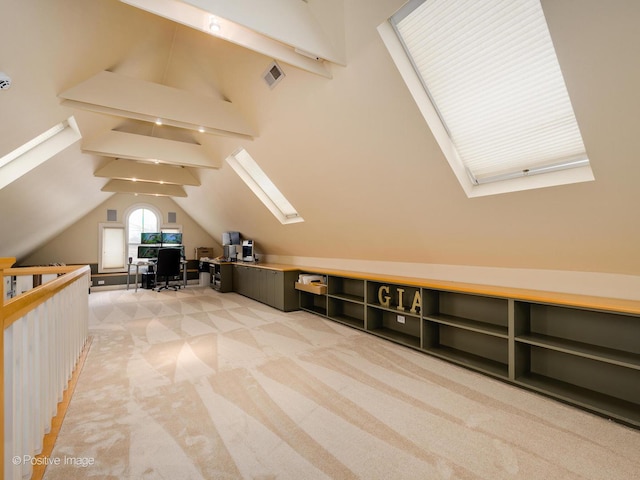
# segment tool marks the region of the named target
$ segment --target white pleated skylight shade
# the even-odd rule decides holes
[[[548,165],[560,164],[586,158],[586,153],[539,0],[428,0],[412,2],[391,19],[430,97],[440,116],[463,163],[475,178],[486,177]]]

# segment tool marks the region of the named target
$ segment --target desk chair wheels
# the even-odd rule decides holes
[[[169,281],[168,278],[165,282],[165,284],[161,286],[157,286],[157,290],[155,291],[159,292],[165,289],[173,289],[174,291],[178,291],[181,287],[180,285],[174,284],[169,285]]]

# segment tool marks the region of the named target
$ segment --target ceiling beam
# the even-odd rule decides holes
[[[188,168],[164,164],[157,164],[121,159],[115,159],[98,169],[93,175],[99,177],[126,180],[132,180],[165,184],[169,184],[199,186],[200,182]]]
[[[233,104],[226,101],[131,77],[108,71],[104,71],[59,94],[63,105],[85,110],[155,123],[159,121],[163,124],[205,133],[253,139],[256,134]]]
[[[270,24],[266,30],[260,30],[263,25],[255,22],[263,16],[259,13],[271,9],[272,16],[282,12],[283,8],[273,8],[273,2],[263,6],[262,1],[236,8],[220,8],[221,3],[208,5],[201,2],[184,2],[177,0],[120,0],[125,3],[214,36],[315,74],[328,78],[332,77],[327,60],[341,65],[345,64],[344,55],[336,53],[329,40],[325,38],[319,43],[317,36],[324,37],[323,30],[307,8],[301,13],[297,8],[293,20],[286,14],[287,23]],[[294,30],[308,33],[304,37],[293,39],[282,39],[282,32]],[[238,9],[246,13],[254,10],[254,15],[237,15]],[[314,42],[308,42],[309,33],[318,34],[312,35]],[[216,28],[211,28],[213,14]],[[298,2],[305,8],[304,2]],[[232,4],[237,2],[226,2]]]
[[[306,52],[312,56],[342,65],[346,64],[344,52],[337,47],[312,11],[308,2],[299,0],[235,0],[231,2],[227,0],[179,0],[185,3],[201,9],[211,14],[221,18],[227,19],[280,42]],[[326,4],[328,0],[320,0]],[[222,27],[218,32],[223,33]]]
[[[111,157],[146,161],[201,168],[220,168],[223,160],[212,158],[202,145],[175,141],[161,138],[116,131],[113,130],[82,142],[82,152]]]
[[[113,179],[109,181],[105,185],[101,190],[105,192],[126,193],[142,195],[162,196],[181,197],[188,197],[183,187],[178,185],[162,184],[146,182],[131,181],[123,180]]]

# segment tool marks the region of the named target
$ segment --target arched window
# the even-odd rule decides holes
[[[149,205],[134,205],[127,214],[126,220],[128,251],[128,256],[135,261],[139,258],[137,256],[138,247],[141,243],[141,233],[147,233],[160,232],[160,225],[159,220],[161,217],[160,212],[155,208]]]

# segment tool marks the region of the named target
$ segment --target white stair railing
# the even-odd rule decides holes
[[[3,471],[5,480],[19,480],[31,478],[37,455],[43,450],[43,437],[51,430],[51,421],[57,411],[57,405],[62,399],[88,336],[88,300],[90,272],[88,267],[65,267],[58,278],[5,302],[0,309],[4,329],[3,342],[3,414],[4,418],[3,439]],[[5,270],[4,274],[19,275],[21,269]]]

